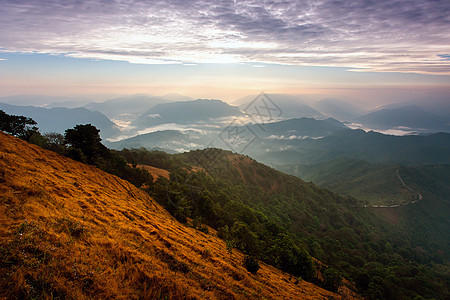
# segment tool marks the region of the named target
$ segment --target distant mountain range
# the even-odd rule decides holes
[[[138,95],[124,96],[115,98],[102,102],[91,102],[85,105],[84,107],[90,110],[101,112],[113,120],[129,121],[133,121],[139,117],[144,112],[159,104],[176,101],[187,101],[192,99],[188,97],[176,94],[169,94],[162,96],[153,96],[142,94],[136,94]]]
[[[364,114],[364,110],[363,110],[356,105],[343,101],[343,100],[327,98],[320,101],[314,103],[314,108],[318,110],[321,114],[337,119],[341,121],[349,121],[361,116]]]
[[[323,137],[339,131],[349,129],[342,123],[333,119],[321,120],[317,120],[310,118],[299,118],[264,124],[240,124],[232,125],[226,123],[216,128],[206,128],[209,130],[164,130],[143,134],[116,142],[107,142],[107,146],[115,149],[144,147],[149,148],[158,147],[180,151],[200,149],[207,147],[216,146],[228,149],[234,145],[234,141],[227,140],[229,130],[231,134],[238,133],[235,138],[245,138],[245,133],[251,133],[250,137],[253,142],[260,145],[263,143],[268,144],[268,147],[277,147],[281,144],[290,143],[294,140]],[[238,151],[238,149],[232,149],[231,150]],[[257,148],[257,146],[251,148]]]
[[[450,164],[450,133],[438,133],[427,136],[398,136],[386,135],[375,132],[366,132],[362,130],[341,130],[323,138],[316,139],[291,140],[279,145],[266,143],[260,146],[252,147],[251,156],[267,164],[277,165],[294,164],[313,164],[323,162],[341,157],[365,160],[370,162],[387,163],[398,163],[410,165],[437,164]],[[270,150],[278,148],[281,150]]]
[[[437,132],[441,131],[446,132],[450,132],[450,118],[442,117],[428,112],[416,105],[409,105],[397,108],[386,108],[376,111],[355,119],[355,122],[374,129],[382,129],[401,128],[412,129],[422,133],[427,132]]]
[[[346,125],[334,119],[318,120],[311,118],[294,118],[290,119],[261,125],[260,124],[250,125],[250,127],[256,131],[259,129],[259,137],[270,137],[276,139],[290,139],[308,137],[322,137],[327,136],[337,131],[344,129],[349,129]]]
[[[202,149],[206,147],[209,141],[209,138],[195,131],[163,130],[140,135],[115,142],[111,142],[105,141],[104,144],[108,147],[114,149],[121,150],[125,148],[139,148],[143,147],[149,149],[158,149],[169,153],[172,152],[182,152],[194,149]]]
[[[219,118],[243,116],[243,114],[238,107],[231,106],[223,101],[217,100],[200,99],[192,101],[180,101],[169,103],[162,103],[156,105],[144,113],[131,124],[131,126],[139,128],[146,128],[162,124],[172,123],[181,124],[190,124],[200,122],[213,122],[214,120]]]
[[[280,119],[300,118],[304,117],[311,118],[322,119],[327,118],[317,110],[311,107],[302,97],[293,95],[277,94],[264,94],[269,98],[272,105],[277,107],[280,111]],[[249,95],[234,102],[233,104],[238,105],[241,110],[246,111],[250,108],[259,95]]]
[[[119,128],[104,115],[99,112],[91,111],[85,108],[46,108],[30,106],[17,106],[4,103],[0,103],[0,109],[9,114],[26,116],[30,117],[36,121],[41,132],[54,132],[63,133],[67,129],[72,128],[76,125],[81,124],[86,124],[90,123],[100,129],[102,138],[106,138],[118,136],[120,132]]]
[[[26,106],[33,106],[50,108],[57,107],[62,107],[73,108],[82,106],[93,100],[86,97],[77,97],[57,96],[35,95],[16,95],[12,96],[0,97],[0,103],[5,103],[13,105]]]

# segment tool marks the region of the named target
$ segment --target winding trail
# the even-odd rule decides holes
[[[403,180],[399,174],[399,169],[397,169],[397,176],[401,182],[403,186],[409,190],[413,193],[417,194],[420,197],[416,200],[414,200],[406,204],[411,204],[421,200],[423,199],[423,196],[418,192],[414,190],[405,184]]]
[[[399,169],[396,170],[396,171],[398,179],[399,179],[403,186],[413,193],[418,195],[418,199],[408,202],[399,204],[391,205],[364,205],[364,207],[383,208],[395,208],[408,205],[413,204],[423,199],[423,196],[418,192],[414,190],[404,183],[404,182],[399,173]]]

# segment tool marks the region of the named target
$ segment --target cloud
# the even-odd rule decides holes
[[[361,70],[450,74],[450,62],[446,53],[450,53],[450,2],[446,0],[427,1],[419,0],[395,0],[385,1],[359,0],[351,1],[335,0],[303,1],[289,0],[271,1],[243,0],[154,1],[122,0],[109,1],[91,0],[3,0],[0,9],[0,27],[9,29],[0,32],[0,44],[5,52],[35,52],[61,54],[82,58],[122,60],[134,63],[162,64],[175,63],[193,64],[206,63],[228,63],[241,62],[254,64],[269,63],[314,66],[338,66]]]

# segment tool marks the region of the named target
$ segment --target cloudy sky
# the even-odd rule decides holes
[[[259,91],[312,94],[348,93],[357,98],[369,91],[375,100],[375,90],[394,91],[400,97],[431,93],[448,94],[450,83],[450,1],[397,0],[311,1],[256,1],[226,0],[207,1],[72,0],[0,0],[0,96],[19,94],[114,94],[179,92],[195,97],[221,97],[227,100]]]

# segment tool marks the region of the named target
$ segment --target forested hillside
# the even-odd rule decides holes
[[[247,157],[216,149],[206,149],[171,156],[161,152],[148,152],[144,150],[125,150],[121,152],[128,160],[133,159],[138,163],[154,165],[171,171],[170,180],[159,178],[149,192],[175,216],[183,221],[188,217],[218,229],[222,237],[233,242],[240,249],[297,276],[314,280],[308,267],[309,253],[331,267],[336,268],[343,276],[352,280],[362,294],[371,299],[381,298],[394,299],[419,295],[438,298],[448,295],[448,245],[441,243],[423,244],[424,240],[417,237],[426,233],[415,225],[416,232],[406,229],[415,220],[406,217],[424,217],[420,208],[411,211],[405,208],[399,210],[406,218],[400,218],[402,225],[388,218],[390,213],[365,207],[363,203],[354,198],[340,196],[294,177],[278,172]],[[445,220],[439,228],[445,230]],[[430,221],[422,218],[424,222]]]

